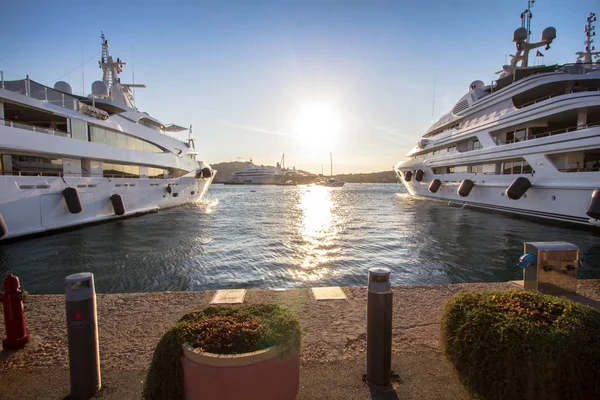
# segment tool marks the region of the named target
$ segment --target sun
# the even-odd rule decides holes
[[[323,103],[314,103],[306,104],[299,109],[293,120],[292,130],[298,139],[307,146],[314,148],[319,148],[330,149],[336,142],[342,128],[342,120],[338,111],[329,103],[321,102]]]

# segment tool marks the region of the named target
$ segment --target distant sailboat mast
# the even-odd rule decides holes
[[[330,174],[331,178],[333,176],[332,167],[332,154],[330,151]]]

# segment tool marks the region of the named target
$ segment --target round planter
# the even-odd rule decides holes
[[[231,355],[223,355],[201,352],[184,343],[183,348],[182,364],[184,376],[184,392],[187,400],[206,399],[235,400],[241,399],[248,400],[292,400],[296,398],[299,388],[299,350],[295,349],[282,352],[280,347],[274,347],[250,353]]]

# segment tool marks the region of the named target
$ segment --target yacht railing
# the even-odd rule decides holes
[[[567,94],[583,92],[593,92],[600,91],[600,87],[595,87],[591,88],[573,89],[565,92],[556,92],[549,95],[544,96],[516,107],[517,109],[521,109],[528,106],[547,100],[551,98]]]
[[[563,72],[573,75],[581,75],[589,73],[595,70],[600,69],[600,63],[569,63],[558,66],[555,70]]]
[[[563,172],[595,172],[600,171],[600,167],[593,167],[591,168],[572,168],[562,169],[558,169],[558,171]]]
[[[596,123],[593,123],[565,128],[558,129],[550,131],[543,132],[535,134],[528,134],[522,138],[517,138],[509,140],[501,141],[496,137],[495,140],[496,144],[499,145],[509,144],[540,138],[555,135],[567,133],[579,130],[588,129],[594,127],[600,126],[600,122]]]
[[[4,73],[0,70],[0,88],[40,100],[68,109],[79,111],[79,101],[74,97],[59,91],[52,89],[33,81],[27,75],[26,79],[11,81],[4,81]]]
[[[37,132],[48,134],[56,136],[71,138],[71,133],[55,129],[44,127],[38,126],[31,124],[26,123],[3,119],[0,118],[0,121],[2,121],[2,124],[6,126]]]
[[[18,121],[4,119],[0,118],[1,123],[6,126],[37,132],[58,136],[64,137],[71,138],[71,133],[55,129],[44,127],[39,126]]]
[[[152,176],[154,177],[126,174],[109,174],[103,173],[99,174],[89,173],[84,174],[82,173],[67,173],[45,170],[8,171],[4,171],[0,170],[0,176],[4,175],[7,176],[26,176],[49,177],[75,177],[108,178],[146,179],[159,179],[161,180],[174,179],[174,177],[170,177],[166,178],[162,176],[158,177]]]
[[[54,171],[54,172],[46,170],[47,171],[35,170],[29,170],[25,171],[0,171],[0,175],[13,176],[34,176],[59,177],[64,174],[63,173]]]

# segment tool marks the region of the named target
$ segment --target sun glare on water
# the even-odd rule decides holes
[[[307,104],[300,108],[294,118],[293,123],[293,132],[302,143],[309,147],[314,148],[330,149],[337,141],[343,124],[339,112],[329,103],[321,102],[323,103],[315,103]]]

